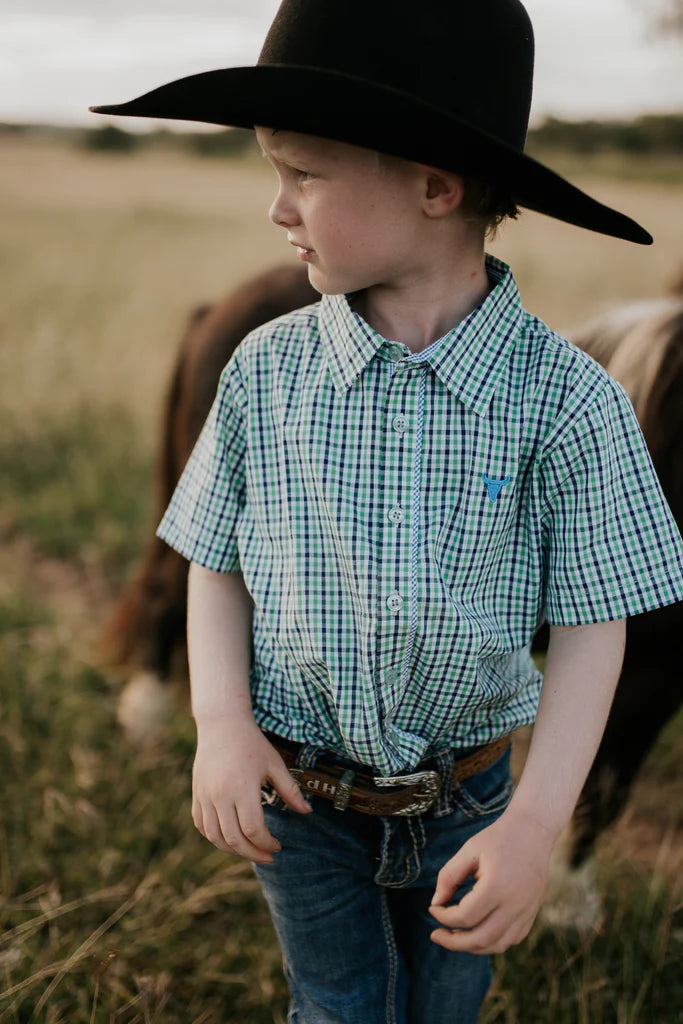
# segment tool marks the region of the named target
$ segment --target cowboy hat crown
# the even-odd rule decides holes
[[[324,0],[284,0],[267,36],[259,58],[259,65],[290,65],[319,69],[351,76],[366,83],[368,88],[390,88],[461,118],[518,149],[524,146],[531,102],[534,54],[533,31],[528,15],[519,0],[480,0],[476,3],[435,3],[417,6],[413,0]],[[485,71],[484,56],[493,73]]]
[[[597,202],[524,152],[532,93],[534,46],[532,25],[520,0],[425,0],[417,6],[413,0],[283,0],[255,66],[221,69],[181,78],[124,104],[90,107],[96,113],[179,119],[250,128],[258,124],[336,139],[471,175],[502,186],[519,204],[588,229],[645,244],[653,238],[632,219]]]

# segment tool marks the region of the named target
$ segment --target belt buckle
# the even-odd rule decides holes
[[[412,774],[389,777],[375,777],[373,781],[378,787],[383,788],[418,784],[422,787],[414,796],[413,802],[403,809],[392,812],[392,816],[407,816],[421,813],[429,809],[438,797],[441,787],[441,779],[439,773],[434,771],[424,771]]]

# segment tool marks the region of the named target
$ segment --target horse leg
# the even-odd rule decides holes
[[[129,596],[127,613],[132,620],[136,635],[137,670],[133,672],[120,695],[117,706],[117,719],[129,739],[139,744],[155,741],[169,719],[174,703],[169,681],[176,667],[179,675],[187,673],[185,648],[181,651],[186,615],[186,597],[188,566],[187,561],[158,539],[154,538],[141,574]],[[184,659],[181,665],[174,664],[180,656]]]
[[[659,636],[650,657],[646,656],[643,643],[629,642],[616,696],[599,749],[583,790],[572,822],[558,844],[552,860],[548,897],[542,916],[548,923],[561,927],[574,927],[584,931],[596,926],[601,914],[601,903],[595,880],[595,849],[598,838],[616,819],[625,807],[633,781],[663,727],[680,706],[681,697],[672,677],[673,651]]]

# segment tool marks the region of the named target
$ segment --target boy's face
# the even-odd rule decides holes
[[[287,230],[288,241],[297,248],[298,258],[308,264],[310,284],[322,294],[343,294],[380,285],[398,286],[413,274],[425,255],[426,241],[421,203],[426,169],[408,161],[381,156],[374,151],[348,144],[297,133],[257,127],[256,134],[263,152],[275,169],[279,180],[279,190],[269,212],[271,221]]]

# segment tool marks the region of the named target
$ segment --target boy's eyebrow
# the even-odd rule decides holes
[[[268,151],[262,150],[263,156],[267,159],[276,164],[295,166],[304,159],[303,155],[295,152],[291,152],[287,147],[279,148],[274,151]]]
[[[267,159],[278,159],[274,155],[269,152],[258,142],[259,147],[262,156]],[[274,129],[267,129],[271,134],[271,138],[275,136],[278,132],[280,130],[276,128]]]
[[[284,137],[272,138],[283,130],[269,128],[265,130],[269,133],[264,138],[262,146],[259,140],[259,145],[264,156],[274,165],[279,164],[298,168],[301,164],[309,165],[314,162],[318,167],[325,158],[325,154],[320,152],[318,146],[307,144],[305,140],[291,139]]]

